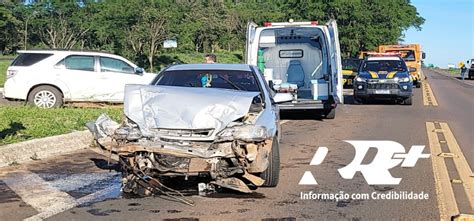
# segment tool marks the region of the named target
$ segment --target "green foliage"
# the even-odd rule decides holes
[[[40,109],[35,107],[24,105],[26,106],[4,107],[0,108],[0,145],[18,142],[38,138],[68,133],[78,130],[86,130],[85,125],[87,122],[96,120],[101,113],[106,113],[115,120],[120,122],[122,114],[122,109],[95,109],[89,108],[85,109],[81,108]]]
[[[201,0],[197,1],[183,0],[158,0],[94,1],[90,0],[80,4],[75,1],[43,1],[30,5],[7,3],[0,4],[0,52],[11,53],[26,46],[24,41],[17,41],[25,36],[25,26],[28,30],[26,45],[34,47],[88,49],[103,50],[123,55],[149,70],[155,71],[164,65],[156,58],[171,50],[162,48],[163,39],[177,39],[178,47],[172,53],[185,53],[194,52],[198,53],[244,51],[247,21],[253,21],[260,25],[266,21],[286,21],[291,18],[296,21],[307,20],[317,20],[323,23],[331,19],[336,19],[339,25],[341,49],[344,57],[354,56],[361,50],[371,50],[382,44],[396,43],[402,36],[403,31],[410,27],[420,28],[424,21],[415,8],[408,0],[319,0],[309,1],[303,0],[269,1],[255,0],[221,1]]]
[[[11,62],[10,60],[0,60],[0,87],[3,87],[4,83],[6,79],[5,80],[6,76],[6,71]]]

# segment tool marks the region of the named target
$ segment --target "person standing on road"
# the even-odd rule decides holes
[[[215,54],[207,54],[205,55],[205,59],[204,63],[217,63],[217,58]]]
[[[461,77],[463,81],[465,78],[465,74],[467,70],[467,68],[465,64],[464,63],[461,67]]]

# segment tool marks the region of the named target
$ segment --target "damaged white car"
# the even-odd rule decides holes
[[[273,187],[279,183],[279,111],[276,103],[289,101],[293,98],[285,94],[276,94],[271,91],[259,70],[253,66],[241,64],[189,64],[172,66],[164,70],[153,80],[152,85],[127,85],[125,89],[124,111],[125,119],[120,125],[104,115],[88,126],[101,146],[119,155],[123,176],[123,191],[143,195],[148,195],[172,189],[165,186],[162,181],[170,177],[182,177],[184,181],[193,176],[205,177],[207,181],[199,183],[199,191],[212,191],[223,188],[227,188],[247,193],[251,192],[250,187],[266,186]]]

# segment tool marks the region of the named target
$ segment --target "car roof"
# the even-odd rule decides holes
[[[57,49],[31,49],[29,50],[20,50],[16,52],[21,53],[44,53],[63,54],[71,54],[90,55],[102,55],[119,56],[105,51],[83,50],[77,50]]]
[[[396,56],[376,56],[372,57],[368,57],[367,60],[370,61],[386,60],[403,60],[400,57]]]
[[[252,71],[250,65],[244,64],[227,64],[215,63],[213,64],[186,64],[174,65],[168,68],[167,70],[175,71],[176,70],[226,70],[247,71]]]

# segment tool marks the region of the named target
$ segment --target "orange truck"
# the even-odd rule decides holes
[[[421,85],[422,78],[421,77],[421,60],[425,58],[425,53],[421,51],[421,46],[418,44],[405,44],[403,45],[380,45],[378,52],[385,53],[399,53],[404,60],[407,66],[410,70],[410,74],[413,80],[413,85],[415,85],[418,89]]]
[[[359,54],[359,59],[362,59],[360,60],[364,59],[369,56],[370,53],[375,53],[379,51],[360,51]]]

